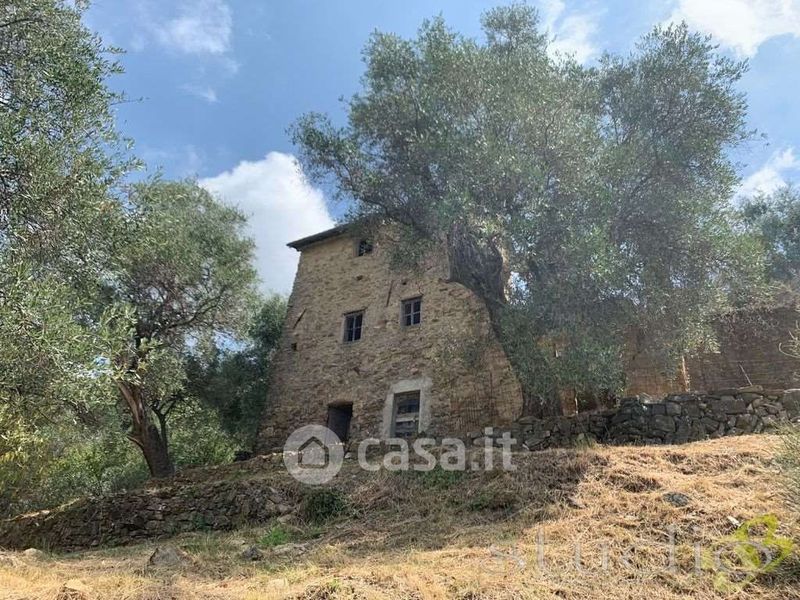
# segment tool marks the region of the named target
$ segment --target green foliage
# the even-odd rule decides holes
[[[10,1],[0,4],[0,87],[3,91],[0,106],[0,399],[27,414],[34,410],[48,413],[56,403],[65,402],[84,416],[90,408],[95,390],[87,377],[97,356],[95,350],[115,310],[111,306],[97,313],[90,327],[85,320],[94,303],[98,277],[111,253],[106,234],[117,204],[107,194],[132,164],[114,128],[112,104],[121,98],[106,86],[106,78],[121,71],[111,52],[81,22],[83,3],[72,4],[53,0]]]
[[[271,361],[280,338],[286,309],[286,300],[279,296],[273,296],[265,301],[255,316],[242,346],[215,348],[211,361],[191,356],[187,364],[187,381],[186,388],[190,394],[218,413],[221,425],[228,434],[236,437],[241,447],[250,448],[254,442],[258,425],[268,393],[268,378]]]
[[[438,490],[447,490],[459,484],[464,479],[464,473],[460,471],[449,471],[443,469],[438,465],[432,469],[427,471],[412,471],[401,473],[402,476],[409,477],[415,480],[425,487]]]
[[[795,188],[787,186],[777,190],[769,196],[763,194],[747,200],[742,207],[742,212],[745,223],[759,238],[766,250],[766,264],[770,277],[776,280],[792,283],[796,289],[800,280],[800,193]]]
[[[224,429],[216,412],[196,401],[191,401],[182,405],[172,418],[170,444],[172,458],[178,468],[231,463],[235,453],[239,448],[236,438]]]
[[[258,544],[263,547],[270,548],[291,542],[294,538],[293,533],[282,525],[279,524],[274,526],[263,536],[259,539]]]
[[[0,413],[0,515],[7,516],[60,504],[81,495],[100,495],[139,485],[148,475],[136,450],[117,432],[110,428],[94,428],[70,421],[42,420],[34,427],[29,419],[15,418],[6,406]]]
[[[332,488],[319,488],[309,492],[304,498],[301,509],[302,514],[305,520],[313,524],[322,524],[345,513],[348,509],[347,503],[343,494],[337,490]]]
[[[223,337],[230,346],[243,336],[256,302],[251,240],[244,236],[245,217],[192,182],[147,181],[126,186],[123,179],[136,164],[114,126],[113,105],[123,97],[110,89],[108,79],[121,71],[112,50],[81,23],[86,3],[55,0],[11,0],[0,5],[0,90],[0,358],[0,488],[5,507],[33,508],[59,502],[77,494],[105,492],[135,484],[143,474],[122,437],[131,438],[145,454],[149,466],[163,474],[171,473],[173,457],[180,466],[230,460],[236,441],[221,428],[217,414],[187,391],[187,362],[207,361]],[[266,315],[261,324],[264,337],[275,327]]]
[[[91,427],[69,418],[57,421],[43,419],[34,427],[30,418],[16,418],[7,406],[0,409],[0,508],[0,516],[8,516],[58,505],[80,496],[97,496],[140,486],[149,476],[140,452],[124,437],[115,411]],[[237,447],[236,440],[222,430],[215,412],[196,403],[187,403],[174,416],[171,429],[171,453],[179,468],[230,462]]]
[[[760,281],[758,247],[740,233],[729,201],[738,179],[728,152],[750,136],[745,127],[746,101],[736,86],[747,65],[718,55],[711,41],[680,26],[654,29],[628,57],[605,56],[596,67],[582,67],[569,59],[552,59],[532,8],[515,5],[488,11],[483,20],[485,40],[470,39],[448,29],[441,17],[424,23],[413,40],[375,32],[364,51],[366,67],[361,92],[348,101],[348,125],[336,128],[324,115],[308,114],[297,121],[292,132],[310,174],[332,180],[342,197],[355,199],[353,221],[381,226],[389,222],[398,233],[397,255],[416,257],[446,247],[451,277],[484,299],[495,330],[509,354],[528,396],[556,400],[555,390],[571,388],[581,393],[622,387],[621,348],[627,335],[644,330],[666,365],[711,337],[709,316],[743,300],[732,292]]]

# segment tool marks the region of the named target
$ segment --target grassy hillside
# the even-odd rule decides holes
[[[777,517],[779,537],[800,540],[800,522],[786,509],[781,495],[780,472],[773,457],[778,443],[773,436],[747,436],[669,447],[601,447],[572,450],[552,450],[515,456],[518,471],[455,475],[439,471],[426,474],[363,473],[349,465],[328,492],[309,494],[297,514],[257,527],[226,533],[194,533],[122,548],[36,556],[7,552],[0,555],[0,599],[56,598],[67,580],[73,597],[126,599],[195,598],[202,599],[265,598],[330,599],[337,598],[456,598],[468,600],[499,598],[643,598],[648,600],[690,598],[800,598],[800,561],[796,548],[775,571],[758,575],[751,581],[736,572],[726,576],[712,563],[695,568],[696,545],[702,559],[747,520],[770,513]],[[147,566],[155,546],[173,545],[186,553],[182,564],[175,566]],[[264,553],[260,561],[243,559],[242,551],[255,545]],[[763,524],[751,531],[752,539],[761,539],[767,532]],[[671,568],[669,545],[671,535],[676,541]]]

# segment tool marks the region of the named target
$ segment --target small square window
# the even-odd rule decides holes
[[[403,326],[409,326],[421,324],[421,308],[422,298],[413,298],[402,302],[402,322]]]
[[[395,411],[393,433],[395,437],[407,438],[415,436],[418,432],[419,428],[420,396],[420,391],[399,393],[394,395]]]
[[[356,252],[357,256],[362,256],[367,255],[372,253],[373,249],[373,244],[368,240],[363,239],[358,241],[356,248]]]
[[[345,315],[344,340],[346,342],[354,342],[360,340],[362,335],[363,315],[363,311]]]

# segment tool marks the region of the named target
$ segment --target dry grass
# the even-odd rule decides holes
[[[555,450],[517,456],[515,473],[467,474],[459,478],[414,474],[369,474],[349,468],[335,485],[348,497],[349,513],[320,528],[300,523],[293,533],[307,550],[278,554],[266,549],[266,560],[250,564],[238,558],[242,548],[262,538],[272,525],[229,533],[183,535],[170,541],[191,554],[194,563],[178,569],[145,569],[147,558],[156,544],[56,555],[37,561],[12,552],[0,557],[0,599],[55,599],[64,581],[78,578],[90,588],[95,599],[170,599],[292,598],[314,600],[346,598],[572,599],[599,598],[658,600],[688,598],[800,598],[800,562],[795,552],[776,572],[760,576],[743,589],[717,590],[711,572],[694,570],[694,544],[707,548],[736,529],[734,524],[771,512],[779,517],[781,536],[799,540],[800,526],[781,498],[780,472],[774,457],[779,442],[771,436],[748,436],[670,447],[604,447],[571,451]],[[662,498],[667,491],[688,495],[689,504],[678,508]],[[678,543],[672,572],[667,569],[670,530]],[[575,565],[576,546],[580,548],[581,568]],[[608,568],[600,567],[604,551],[608,556]]]

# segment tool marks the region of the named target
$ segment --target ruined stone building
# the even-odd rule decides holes
[[[353,230],[340,226],[288,244],[301,253],[283,334],[274,362],[270,392],[257,443],[258,452],[280,447],[293,430],[306,424],[325,424],[343,439],[385,438],[423,433],[434,437],[463,436],[487,426],[502,428],[520,417],[523,404],[522,391],[503,349],[493,335],[484,304],[464,286],[449,281],[447,257],[432,260],[419,271],[403,273],[389,267],[388,238],[372,241],[359,238]],[[720,351],[687,360],[680,377],[664,372],[648,359],[646,338],[638,340],[627,351],[627,394],[647,393],[655,396],[688,388],[705,390],[756,384],[772,388],[791,388],[796,361],[780,353],[779,341],[786,340],[797,311],[787,310],[772,319],[772,327],[759,326],[756,332],[745,322],[720,329]]]
[[[517,418],[522,408],[522,392],[501,346],[491,334],[488,315],[481,301],[462,285],[449,282],[447,260],[432,261],[419,272],[403,274],[391,269],[385,240],[369,241],[355,237],[344,227],[338,227],[288,244],[301,253],[283,336],[274,364],[269,403],[259,436],[259,449],[279,447],[296,427],[311,423],[326,424],[342,438],[356,439],[410,435],[422,432],[434,436],[465,434],[488,425],[501,426]],[[465,359],[464,339],[475,340],[475,360]]]

